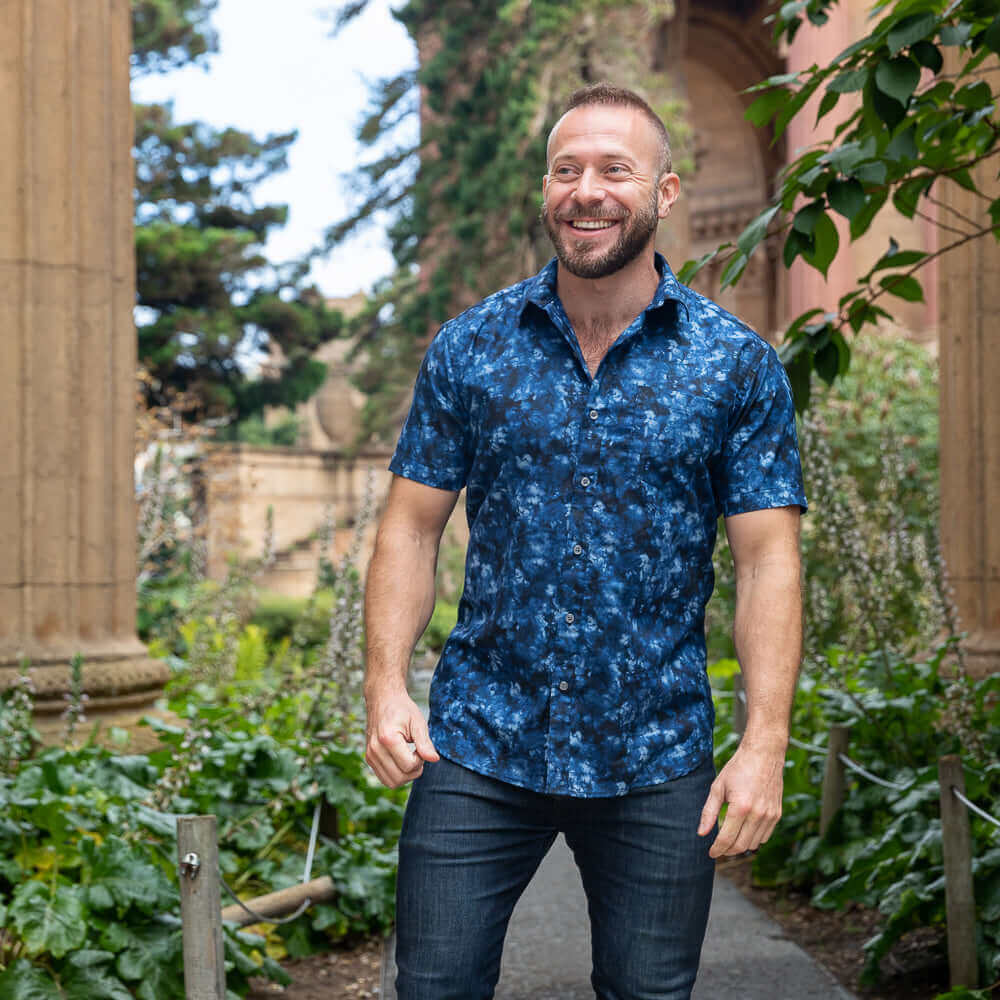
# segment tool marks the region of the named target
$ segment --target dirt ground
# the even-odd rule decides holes
[[[864,963],[863,944],[878,931],[879,913],[859,907],[834,912],[814,909],[804,895],[752,886],[749,859],[720,863],[718,873],[732,881],[749,899],[779,923],[789,937],[829,969],[846,988],[865,1000],[929,1000],[947,989],[946,946],[942,935],[926,929],[907,935],[883,961],[883,980],[877,988],[862,988],[857,981]],[[367,1000],[378,997],[382,939],[370,939],[356,946],[284,964],[294,983],[285,989],[262,982],[249,996],[249,1000],[269,1000],[279,995],[285,1000]],[[992,994],[1000,1000],[1000,983]]]

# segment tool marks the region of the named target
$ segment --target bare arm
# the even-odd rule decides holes
[[[714,857],[739,854],[759,847],[772,833],[781,814],[784,760],[788,742],[791,710],[801,657],[802,631],[798,505],[729,516],[725,523],[736,570],[737,596],[733,637],[744,678],[747,701],[747,726],[739,747],[713,783],[698,832],[705,836],[713,825],[724,801],[729,804],[725,821],[709,853]]]
[[[437,760],[424,717],[407,693],[406,679],[413,648],[432,617],[435,595],[435,572],[440,537],[457,500],[457,492],[446,491],[394,476],[368,572],[365,597],[366,669],[364,692],[367,711],[367,736],[366,759],[384,785],[396,788],[420,775],[425,760]]]

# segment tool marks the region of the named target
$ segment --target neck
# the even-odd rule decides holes
[[[597,279],[582,278],[570,272],[559,262],[557,272],[557,289],[567,315],[575,328],[592,328],[598,326],[625,326],[650,303],[660,280],[654,261],[654,251],[651,245],[623,268],[613,274]]]

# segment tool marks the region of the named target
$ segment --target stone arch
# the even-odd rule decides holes
[[[761,25],[764,10],[755,3],[738,0],[702,0],[689,5],[676,30],[663,36],[653,61],[670,68],[688,103],[688,119],[694,131],[695,174],[684,183],[689,241],[686,256],[698,258],[723,242],[734,239],[767,202],[784,155],[783,144],[771,144],[771,132],[755,128],[742,116],[754,97],[741,92],[767,76],[783,71],[783,62]],[[736,289],[718,290],[722,265],[710,265],[694,280],[694,287],[718,301],[767,337],[778,328],[780,295],[775,261],[760,253]]]

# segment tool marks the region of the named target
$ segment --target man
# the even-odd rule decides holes
[[[593,988],[602,1000],[689,997],[708,915],[715,858],[755,850],[769,837],[780,815],[783,764],[802,639],[797,523],[805,507],[789,383],[773,348],[733,317],[678,282],[654,248],[655,231],[680,193],[665,129],[649,106],[632,92],[601,83],[576,93],[550,135],[542,215],[558,257],[535,277],[489,297],[440,329],[423,362],[410,412],[389,469],[395,474],[369,572],[366,600],[368,763],[388,787],[413,781],[400,843],[397,938],[399,1000],[471,1000],[493,996],[509,913],[559,831],[563,832],[581,871],[593,930]],[[736,646],[746,684],[748,721],[741,744],[717,778],[712,759],[713,706],[705,669],[704,606],[713,589],[712,557],[718,515],[723,515],[737,573]],[[429,726],[405,689],[410,653],[432,614],[439,536],[464,486],[470,531],[464,595],[431,686]]]

